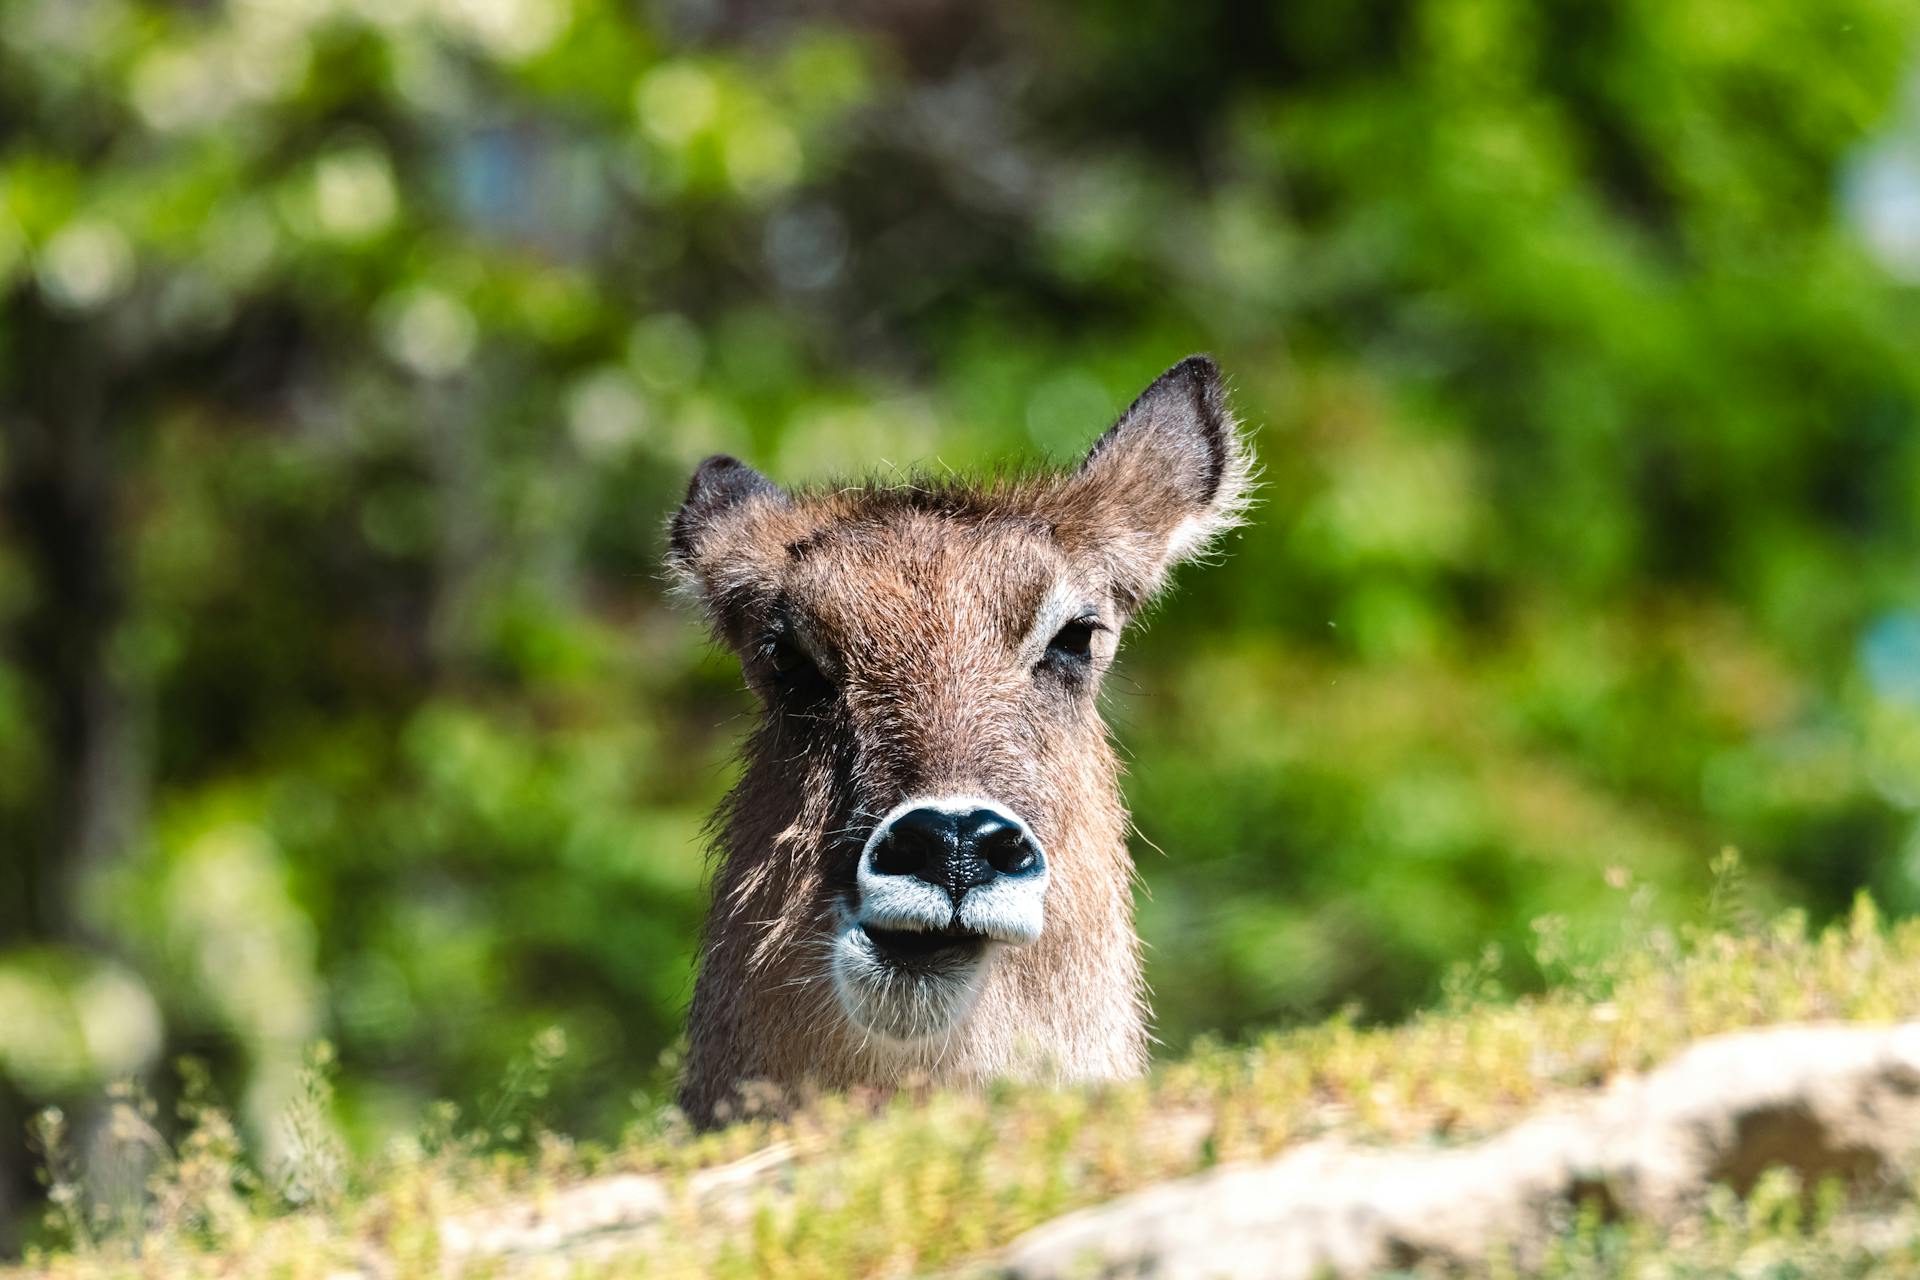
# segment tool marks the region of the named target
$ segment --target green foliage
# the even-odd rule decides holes
[[[1867,886],[1896,913],[1919,904],[1914,809],[1920,802],[1920,374],[1915,291],[1865,249],[1853,200],[1867,159],[1912,144],[1920,109],[1899,96],[1920,36],[1909,2],[1389,0],[1343,5],[953,6],[951,27],[875,10],[833,21],[592,0],[13,0],[0,8],[0,505],[0,1065],[18,1106],[77,1099],[183,1045],[205,1055],[257,1141],[301,1092],[305,1045],[336,1044],[338,1118],[368,1148],[439,1096],[479,1100],[549,1027],[568,1051],[540,1070],[540,1118],[575,1133],[614,1133],[678,1034],[702,912],[700,832],[750,708],[732,669],[662,597],[659,532],[696,458],[736,451],[782,479],[1076,452],[1152,374],[1192,348],[1216,351],[1256,432],[1267,480],[1254,525],[1130,642],[1109,709],[1129,754],[1159,1031],[1172,1048],[1354,1006],[1371,1019],[1445,995],[1540,982],[1525,958],[1551,916],[1555,962],[1576,967],[1594,938],[1706,902],[1717,850],[1738,847],[1748,911],[1800,903],[1822,920]]]

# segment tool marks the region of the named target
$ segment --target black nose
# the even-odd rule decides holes
[[[1042,854],[1021,825],[1005,814],[986,807],[959,812],[923,806],[904,813],[892,821],[873,848],[873,868],[878,874],[912,876],[946,890],[956,907],[967,890],[989,883],[1000,875],[1016,875],[1040,869]]]

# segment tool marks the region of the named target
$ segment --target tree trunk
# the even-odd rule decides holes
[[[118,539],[122,443],[113,423],[109,358],[81,326],[51,316],[18,297],[12,310],[0,404],[0,528],[28,581],[28,606],[0,653],[19,675],[41,766],[38,788],[8,820],[10,855],[0,861],[0,950],[33,943],[99,947],[82,899],[93,874],[123,851],[143,820],[146,762],[132,693],[114,660],[115,636],[124,608]],[[18,1248],[19,1224],[12,1217],[33,1187],[22,1127],[32,1105],[15,1084],[0,1082],[0,1124],[0,1247]]]

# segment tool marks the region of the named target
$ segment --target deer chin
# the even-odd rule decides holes
[[[895,892],[863,893],[859,905],[842,907],[832,945],[830,966],[834,990],[845,1015],[865,1033],[891,1042],[912,1043],[944,1036],[964,1022],[971,1013],[997,954],[1009,947],[1025,945],[1039,936],[1044,923],[1045,873],[1023,883],[1011,881],[981,887],[964,895],[956,912],[942,890],[908,879]]]
[[[889,1042],[914,1043],[943,1036],[964,1022],[975,1006],[995,950],[1003,945],[970,930],[895,930],[854,923],[835,937],[831,965],[834,990],[845,1016],[863,1032]]]

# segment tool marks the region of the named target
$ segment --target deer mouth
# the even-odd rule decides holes
[[[980,992],[994,950],[1002,943],[955,920],[939,927],[914,927],[918,922],[891,920],[884,924],[859,920],[848,910],[834,937],[829,972],[841,1010],[863,1035],[878,1043],[923,1044],[940,1040],[966,1021]]]
[[[976,957],[989,942],[986,934],[953,926],[936,930],[921,930],[886,928],[869,923],[859,926],[878,955],[894,965],[914,966],[926,963]]]

